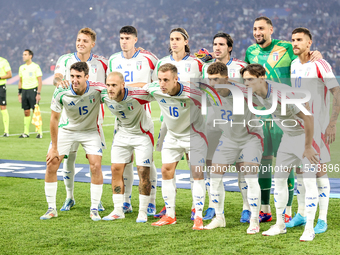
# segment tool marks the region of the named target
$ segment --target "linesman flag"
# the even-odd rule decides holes
[[[36,126],[36,131],[37,133],[40,129],[42,125],[42,119],[39,105],[37,104],[36,103],[35,108],[33,114],[32,120],[32,124]]]

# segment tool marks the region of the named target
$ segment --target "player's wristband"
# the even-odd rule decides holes
[[[22,89],[20,89],[22,88],[18,89],[18,95],[21,95],[22,93]]]
[[[39,95],[42,93],[38,92],[36,93]]]

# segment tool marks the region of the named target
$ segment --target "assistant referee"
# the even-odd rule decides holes
[[[5,58],[0,57],[0,107],[3,121],[4,125],[4,132],[3,137],[8,137],[9,135],[9,118],[8,111],[6,108],[7,103],[6,96],[6,79],[8,79],[12,77],[11,67],[10,66],[8,62]]]
[[[42,72],[39,65],[33,62],[32,63],[33,53],[31,50],[27,49],[23,53],[23,60],[25,64],[20,66],[19,71],[19,76],[20,78],[18,88],[18,98],[22,105],[22,109],[24,109],[24,133],[19,136],[19,138],[29,138],[29,130],[31,119],[31,113],[30,109],[34,109],[35,104],[38,104],[41,98],[40,94],[42,87]],[[39,128],[36,138],[42,138],[42,127]]]

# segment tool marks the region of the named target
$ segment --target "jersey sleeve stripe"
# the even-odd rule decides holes
[[[102,64],[105,71],[106,73],[107,69],[107,65],[101,60],[99,60]]]
[[[198,133],[204,140],[206,143],[208,147],[208,141],[204,133],[202,132],[198,132],[200,131],[196,130],[193,124],[193,122],[191,125],[194,132]]]
[[[323,83],[324,81],[324,80],[318,65],[317,63],[316,66],[318,78],[322,79]]]
[[[147,58],[149,57],[144,56],[148,61],[150,67],[153,71],[155,68],[155,67],[152,61],[150,60],[152,59]]]

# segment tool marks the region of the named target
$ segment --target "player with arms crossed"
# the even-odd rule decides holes
[[[114,54],[109,59],[107,73],[108,74],[115,71],[122,73],[124,77],[124,81],[127,86],[134,83],[150,83],[152,74],[158,59],[155,55],[145,50],[136,49],[135,46],[138,40],[136,27],[130,26],[123,26],[120,31],[120,46],[122,51]],[[128,213],[132,212],[131,200],[132,186],[134,181],[133,164],[133,159],[132,161],[127,163],[123,174],[125,187],[124,194],[124,200],[123,207],[124,213]],[[151,162],[150,176],[151,188],[150,200],[148,206],[148,215],[154,215],[156,212],[157,170],[153,162]],[[147,111],[151,114],[151,107],[150,103],[145,105]],[[117,131],[115,123],[115,134]]]
[[[170,33],[170,38],[169,55],[159,60],[156,65],[156,70],[153,74],[153,80],[156,81],[158,80],[158,71],[161,66],[168,63],[175,65],[178,71],[177,77],[180,82],[189,82],[193,78],[200,78],[202,73],[202,62],[194,56],[190,55],[189,38],[188,32],[183,28],[173,28]],[[162,121],[163,117],[161,116],[162,123],[157,142],[156,147],[157,152],[162,150],[162,148],[164,139],[167,133],[167,128],[163,120]],[[160,212],[154,216],[157,218],[162,217],[166,212],[165,205]],[[194,208],[194,204],[192,204],[191,220],[194,220],[195,211]],[[193,177],[190,178],[191,184],[191,189],[193,186]],[[176,177],[173,178],[174,184],[175,189],[176,187]]]
[[[291,62],[297,57],[294,55],[291,42],[276,39],[272,39],[271,35],[273,34],[274,30],[272,22],[269,18],[263,16],[256,19],[253,26],[253,35],[256,43],[247,48],[245,58],[245,62],[252,64],[260,64],[266,69],[266,79],[289,85],[290,87],[290,70]],[[263,171],[263,169],[269,169],[272,165],[274,156],[276,157],[283,133],[275,122],[270,121],[271,115],[261,116],[265,123],[263,126],[264,140],[264,151],[261,164],[264,168],[261,167],[259,174],[259,181],[261,188],[261,207],[260,218],[261,222],[266,222],[272,220],[270,205],[270,193],[272,181],[271,178],[271,173]],[[295,179],[293,170],[288,178],[289,198],[286,209],[285,222],[290,222],[292,213],[291,208],[293,200]],[[312,54],[312,61],[321,58],[320,52],[316,51]]]
[[[89,162],[92,175],[91,180],[91,199],[90,216],[92,220],[97,221],[101,219],[98,213],[98,205],[101,199],[103,184],[103,178],[101,168],[102,148],[100,136],[97,129],[97,119],[99,114],[101,91],[105,88],[105,84],[100,83],[88,82],[89,70],[87,63],[83,62],[77,62],[71,66],[70,75],[72,84],[69,89],[56,88],[52,99],[51,108],[51,112],[50,129],[52,142],[46,158],[47,166],[45,177],[45,192],[48,205],[48,211],[39,219],[46,220],[57,216],[56,200],[57,186],[57,171],[64,156],[69,154],[74,144],[81,144],[85,151]],[[58,126],[58,121],[63,108],[66,113],[62,116]]]
[[[114,210],[102,220],[113,220],[126,218],[123,211],[124,191],[124,185],[123,174],[126,164],[130,162],[134,150],[136,154],[136,161],[138,173],[140,179],[139,188],[139,212],[136,223],[147,222],[147,210],[151,188],[150,175],[150,166],[153,160],[153,148],[154,144],[153,135],[153,123],[150,117],[144,109],[143,105],[149,101],[137,99],[139,94],[148,95],[148,93],[143,90],[125,87],[124,78],[120,72],[112,72],[107,77],[107,91],[102,91],[102,100],[113,114],[118,117],[118,128],[112,144],[111,155],[112,187],[113,193],[112,198],[114,205]]]
[[[239,71],[248,64],[246,62],[231,57],[231,54],[233,46],[233,40],[229,34],[223,33],[222,32],[216,34],[213,39],[213,52],[215,57],[216,58],[206,62],[203,66],[202,73],[202,78],[208,78],[207,68],[213,63],[220,62],[226,65],[228,69],[228,78],[237,81],[243,80]],[[219,143],[219,139],[222,133],[217,132],[217,130],[212,127],[213,119],[207,119],[207,127],[208,149],[206,166],[208,167],[212,165],[212,159],[215,151]],[[247,184],[245,180],[244,173],[240,171],[238,173],[238,183],[243,200],[243,209],[241,218],[241,222],[249,222],[250,218],[250,208],[248,202],[247,195]],[[202,220],[208,220],[213,218],[215,214],[215,209],[210,194],[210,172],[207,170],[206,186],[208,191],[209,197],[209,208],[205,212],[205,216]],[[214,114],[208,114],[208,118],[210,117],[214,117]],[[235,166],[240,169],[241,164],[239,163]],[[237,162],[242,162],[238,160]]]
[[[225,227],[224,208],[224,202],[225,192],[222,179],[225,172],[223,169],[227,169],[242,155],[243,164],[240,169],[245,180],[248,192],[247,197],[251,212],[250,226],[247,230],[248,235],[258,233],[260,229],[258,217],[259,211],[260,188],[257,175],[263,150],[263,137],[262,128],[249,125],[250,121],[256,118],[254,114],[249,111],[246,99],[244,99],[244,109],[247,111],[242,115],[233,115],[233,97],[231,91],[227,88],[215,88],[219,94],[221,99],[221,105],[215,100],[217,103],[211,100],[215,113],[212,120],[215,127],[209,131],[221,133],[218,129],[223,131],[218,148],[213,155],[212,166],[213,173],[210,174],[211,182],[211,187],[210,191],[213,203],[216,210],[216,217],[212,221],[205,229],[213,229],[219,227]],[[233,86],[228,80],[228,67],[223,63],[217,62],[210,65],[207,70],[210,85],[214,87],[218,84]]]
[[[335,141],[336,125],[340,109],[340,87],[332,71],[331,67],[327,61],[323,59],[318,60],[314,62],[310,62],[310,50],[312,43],[312,35],[308,29],[299,27],[292,32],[292,42],[294,53],[299,58],[292,62],[291,69],[291,74],[292,86],[310,91],[312,95],[311,103],[309,104],[314,117],[314,126],[320,126],[321,133],[321,137],[314,137],[314,139],[322,139],[321,143],[320,154],[321,171],[317,173],[318,196],[319,208],[319,218],[314,230],[316,234],[322,233],[327,230],[327,214],[329,201],[330,185],[327,173],[327,164],[330,160],[330,153],[329,144]],[[305,193],[308,193],[303,184],[302,174],[297,172],[297,189],[298,211],[294,218],[285,226],[292,227],[303,225],[306,223],[305,211]],[[330,96],[329,90],[333,96],[333,101],[331,118],[329,117],[330,107]]]
[[[288,88],[284,84],[280,84],[265,79],[265,70],[263,66],[258,64],[251,64],[241,70],[242,77],[246,86],[252,88],[253,96],[248,99],[250,104],[253,102],[258,105],[270,110],[266,110],[262,114],[268,112],[274,108],[272,115],[274,121],[276,121],[284,133],[278,152],[276,163],[274,180],[275,184],[274,197],[277,221],[270,229],[262,233],[262,235],[269,236],[284,234],[287,232],[284,221],[285,219],[285,209],[288,199],[288,190],[287,179],[292,169],[292,166],[300,166],[303,162],[303,179],[306,190],[309,190],[308,196],[305,196],[307,221],[304,231],[299,241],[311,241],[314,237],[313,225],[315,216],[318,192],[315,179],[316,169],[310,164],[319,164],[318,154],[320,146],[313,138],[314,132],[313,117],[301,103],[297,104],[286,104],[286,100],[299,98],[294,93],[288,92]],[[282,105],[286,106],[285,113],[280,112]],[[282,100],[281,95],[285,95],[285,102]]]
[[[105,80],[107,67],[107,59],[101,56],[96,55],[91,52],[96,43],[96,32],[90,28],[83,28],[79,30],[76,41],[76,48],[77,52],[66,54],[60,57],[57,62],[54,77],[53,84],[56,86],[65,84],[67,88],[70,78],[70,66],[75,63],[80,62],[86,62],[89,67],[89,76],[88,80],[94,82],[100,82],[105,84]],[[75,143],[73,146],[69,154],[64,158],[63,171],[63,177],[66,190],[66,198],[64,204],[60,210],[63,211],[68,211],[75,205],[74,192],[75,161],[79,144]],[[98,122],[98,127],[102,141],[103,148],[106,148],[104,135],[102,127],[104,112],[101,104]],[[101,202],[98,207],[99,211],[104,211],[104,209]],[[62,116],[66,113],[63,110]]]

